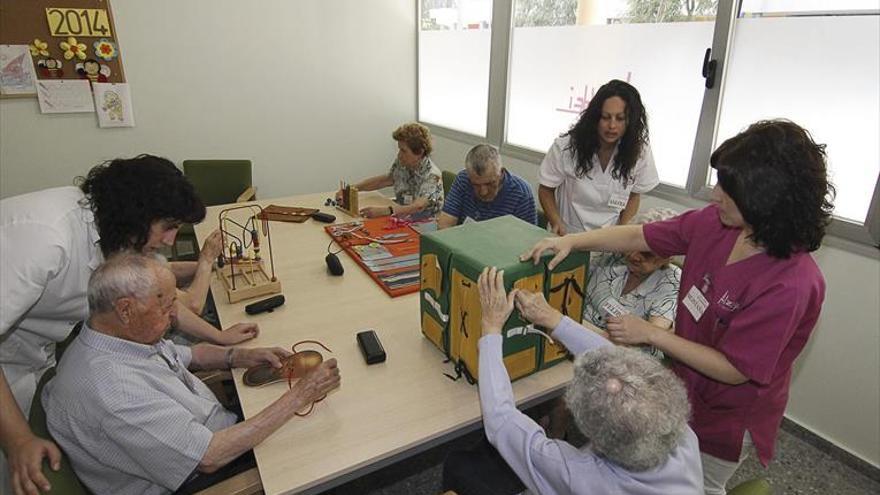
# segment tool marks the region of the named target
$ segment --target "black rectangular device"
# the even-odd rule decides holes
[[[374,330],[367,330],[356,334],[358,344],[367,364],[374,364],[384,362],[386,359],[386,353]]]
[[[285,299],[283,295],[278,295],[249,304],[245,308],[246,313],[253,315],[265,312],[270,312],[285,303]]]

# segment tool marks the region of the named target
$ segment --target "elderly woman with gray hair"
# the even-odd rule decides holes
[[[656,255],[651,252],[634,251],[626,253],[607,253],[594,257],[590,266],[590,274],[585,293],[584,320],[598,327],[599,334],[607,337],[606,328],[620,323],[623,315],[631,315],[662,329],[671,331],[676,314],[681,275],[681,269],[671,263],[671,258]],[[666,208],[653,208],[638,214],[630,221],[630,225],[640,225],[669,219],[679,215],[676,211]],[[640,349],[660,359],[664,355],[652,346],[643,345]]]
[[[646,495],[661,494],[699,494],[703,492],[702,474],[697,437],[687,424],[690,409],[684,387],[677,377],[655,360],[637,351],[615,346],[552,309],[541,295],[517,290],[505,295],[503,272],[487,268],[478,280],[482,306],[482,337],[479,342],[479,391],[486,437],[493,447],[450,456],[444,467],[444,488],[454,490],[459,494],[514,494],[526,489],[535,494],[620,494]],[[580,449],[564,441],[548,438],[542,428],[530,418],[516,409],[509,377],[503,363],[501,329],[515,306],[528,321],[552,330],[552,336],[576,356],[573,379],[564,396],[577,425],[590,440]]]

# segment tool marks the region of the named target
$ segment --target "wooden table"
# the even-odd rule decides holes
[[[242,321],[252,321],[260,324],[260,336],[242,346],[288,346],[303,339],[320,340],[334,352],[324,356],[337,358],[342,378],[342,386],[317,405],[309,416],[294,418],[254,449],[265,493],[318,493],[481,427],[481,418],[477,387],[461,379],[455,382],[443,375],[452,371],[451,365],[443,362],[446,357],[421,334],[418,293],[391,299],[352,261],[343,254],[339,255],[346,273],[340,278],[328,274],[324,260],[330,240],[321,223],[309,220],[303,224],[271,222],[271,236],[276,273],[281,281],[286,303],[272,313],[250,316],[243,311],[249,300],[230,305],[216,276],[211,287],[223,327]],[[559,394],[573,373],[567,362],[513,383],[518,404],[531,405]],[[250,418],[288,390],[285,382],[254,389],[241,383],[242,370],[234,370],[235,383],[245,416]],[[363,329],[375,329],[387,353],[387,362],[367,367],[356,343],[355,334]],[[331,192],[258,201],[262,205],[318,207],[337,216],[337,223],[351,220],[347,214],[322,205]],[[197,236],[202,240],[218,223],[219,206],[209,208],[206,220],[195,228]],[[390,204],[379,193],[360,193],[361,206]]]

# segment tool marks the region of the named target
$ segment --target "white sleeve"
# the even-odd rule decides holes
[[[636,164],[634,172],[634,184],[632,189],[632,193],[642,194],[650,191],[656,187],[660,182],[657,170],[655,164],[651,148],[646,144],[643,149],[642,153]]]
[[[544,158],[539,168],[538,178],[541,185],[551,188],[555,188],[562,184],[566,177],[564,167],[563,156],[563,152],[557,139],[551,146]]]
[[[59,242],[54,230],[49,229],[45,226],[32,223],[16,223],[0,227],[0,257],[2,268],[0,272],[0,299],[3,305],[0,315],[0,335],[4,334],[19,322],[22,318],[40,298],[50,280],[57,276],[68,261],[65,247]]]

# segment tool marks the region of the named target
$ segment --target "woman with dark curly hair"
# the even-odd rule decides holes
[[[36,385],[43,373],[54,364],[55,344],[66,340],[75,322],[88,318],[87,285],[92,272],[103,262],[104,256],[125,249],[148,253],[173,242],[181,222],[199,222],[205,217],[205,208],[192,186],[172,162],[156,156],[142,155],[131,159],[117,159],[95,167],[81,181],[81,187],[59,187],[3,199],[0,203],[0,300],[4,301],[0,315],[0,446],[8,457],[9,469],[16,484],[16,493],[34,484],[45,492],[48,482],[40,473],[42,458],[49,457],[51,466],[57,465],[59,453],[54,443],[35,436],[28,427],[26,420]],[[236,324],[221,332],[182,306],[182,298],[178,298],[176,328],[199,339],[223,345],[229,345],[253,338],[259,330],[254,323]],[[0,454],[0,491],[5,491],[6,463]]]
[[[407,215],[422,214],[433,217],[439,213],[443,205],[444,196],[441,171],[432,161],[430,157],[433,147],[429,129],[420,123],[408,123],[400,126],[392,133],[392,137],[397,143],[398,150],[397,157],[387,173],[365,179],[353,185],[360,191],[370,191],[393,186],[395,196],[393,205],[387,207],[371,206],[361,208],[360,213],[363,217],[371,218],[389,215]],[[336,193],[336,201],[341,200],[342,190]]]
[[[661,256],[686,255],[680,291],[674,334],[654,328],[629,315],[608,320],[609,337],[620,344],[652,344],[674,360],[673,370],[685,381],[693,410],[691,425],[700,440],[706,494],[725,494],[725,486],[752,445],[764,466],[772,459],[776,435],[786,406],[793,362],[805,345],[819,317],[825,293],[825,280],[810,253],[819,247],[830,219],[834,189],[827,179],[824,145],[814,143],[808,132],[790,121],[760,121],[721,145],[711,156],[711,164],[719,173],[711,205],[670,220],[638,226],[625,226],[541,241],[522,259],[537,259],[546,248],[556,252],[551,268],[575,249],[622,251],[651,251]]]
[[[660,182],[649,145],[647,115],[639,93],[632,85],[620,80],[611,80],[599,89],[572,128],[554,141],[539,169],[539,200],[546,214],[551,231],[559,235],[591,230],[616,224],[626,224],[639,209],[640,194],[650,191]]]

